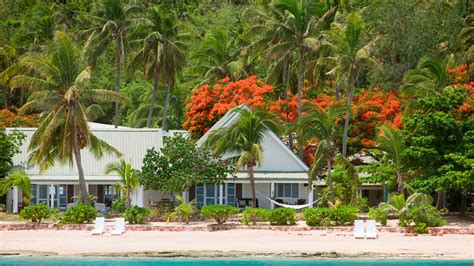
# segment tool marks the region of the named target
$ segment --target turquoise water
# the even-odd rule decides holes
[[[362,266],[385,265],[395,266],[402,265],[428,266],[439,265],[462,266],[474,266],[474,260],[450,260],[398,259],[293,259],[271,258],[234,258],[228,259],[186,258],[135,258],[83,257],[0,257],[0,265],[36,265],[34,266],[49,265],[53,266],[60,265],[92,265],[96,266],[111,265],[149,265],[168,266],[172,265],[183,266],[190,266],[194,265],[207,266],[239,266],[246,265],[268,266],[272,265],[285,266],[292,266],[301,265],[305,266],[314,265],[327,266],[358,265]]]

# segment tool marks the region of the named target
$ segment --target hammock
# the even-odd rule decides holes
[[[314,201],[313,202],[301,205],[293,205],[280,203],[266,196],[258,191],[255,191],[262,196],[267,199],[274,204],[285,208],[300,209],[301,209],[312,206],[315,203],[319,201],[329,194],[327,193]]]

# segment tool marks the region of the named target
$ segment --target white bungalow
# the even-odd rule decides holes
[[[271,198],[284,203],[293,204],[303,204],[313,202],[313,192],[312,185],[308,185],[308,168],[279,138],[274,132],[270,131],[265,136],[262,144],[263,154],[263,163],[259,166],[255,168],[255,187],[257,192],[256,196],[260,207],[271,209],[275,206],[268,198]],[[196,199],[197,207],[212,204],[223,204],[234,205],[237,199],[248,199],[252,198],[251,190],[247,172],[243,169],[239,169],[235,179],[228,179],[221,185],[198,185],[190,189],[188,195],[190,200]],[[220,120],[213,125],[209,131],[198,140],[197,145],[199,146],[203,145],[211,133],[218,129],[227,127],[236,122],[239,118],[239,113],[229,110]],[[245,104],[235,108],[248,108]]]
[[[31,180],[33,196],[32,203],[45,203],[49,206],[57,208],[65,211],[67,204],[75,202],[74,196],[79,194],[78,173],[75,165],[62,165],[57,163],[44,173],[40,173],[38,167],[27,168],[26,171]],[[163,144],[163,134],[161,129],[139,129],[123,127],[113,128],[115,126],[96,123],[89,123],[92,133],[114,147],[122,153],[125,160],[130,161],[134,168],[140,169],[147,150],[153,147],[159,150]],[[114,174],[105,175],[105,169],[107,164],[111,162],[115,162],[119,160],[116,155],[106,154],[98,160],[85,148],[81,153],[83,168],[89,193],[97,197],[97,203],[109,204],[116,194],[113,185],[122,178]],[[15,155],[13,159],[14,164],[26,166],[28,159],[28,144],[37,128],[6,128],[7,134],[13,130],[17,130],[24,133],[26,137],[19,154]],[[22,197],[21,192],[14,186],[7,195],[7,207],[9,211],[17,212]],[[145,192],[140,188],[134,194],[132,200],[134,204],[142,206]]]

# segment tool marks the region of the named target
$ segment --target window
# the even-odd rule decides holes
[[[277,183],[276,186],[276,192],[277,198],[299,198],[299,184],[295,183]]]
[[[228,183],[227,186],[227,205],[230,205],[235,206],[236,188],[235,183]]]

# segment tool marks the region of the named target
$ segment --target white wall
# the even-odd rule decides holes
[[[255,190],[262,194],[257,193],[256,194],[256,199],[257,197],[259,203],[259,207],[270,209],[271,205],[270,201],[262,196],[263,193],[265,196],[270,197],[269,195],[270,191],[270,184],[268,183],[259,183],[255,184]],[[252,193],[251,189],[250,184],[243,184],[242,187],[243,191],[242,196],[245,198],[252,198]]]

